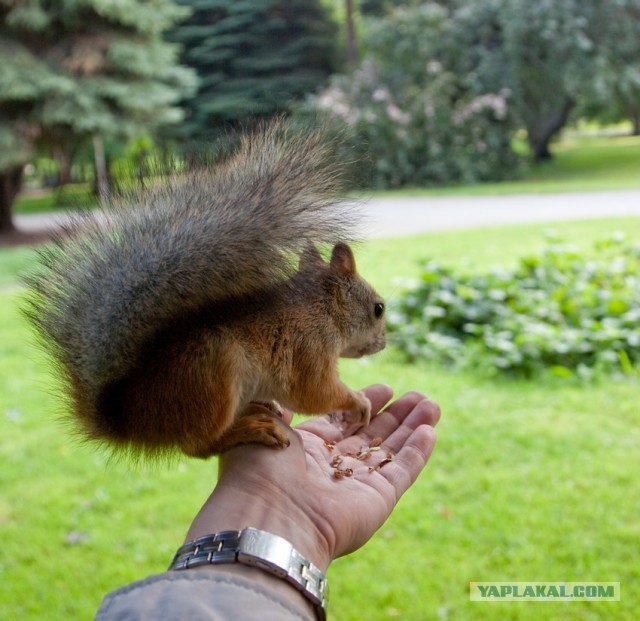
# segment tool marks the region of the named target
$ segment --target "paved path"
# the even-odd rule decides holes
[[[378,198],[367,201],[363,207],[369,220],[365,233],[371,237],[388,237],[459,228],[466,228],[504,224],[547,222],[563,220],[598,218],[618,216],[640,216],[640,190],[530,195],[513,195],[493,197],[482,197]],[[39,231],[49,228],[60,217],[43,214],[15,216],[17,228],[28,232]]]
[[[621,216],[640,216],[640,190],[623,191],[527,195],[513,195],[493,197],[470,197],[396,198],[374,199],[368,202],[365,209],[371,220],[367,233],[372,237],[388,237],[459,228],[467,228],[505,224],[548,222]]]

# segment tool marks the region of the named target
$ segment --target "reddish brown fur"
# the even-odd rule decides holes
[[[245,441],[280,447],[288,445],[287,432],[277,418],[259,403],[277,402],[292,411],[313,414],[343,410],[349,412],[353,420],[366,424],[370,415],[370,404],[362,394],[347,387],[337,375],[337,359],[355,343],[360,353],[372,353],[384,347],[384,320],[373,315],[373,306],[381,299],[357,273],[351,249],[341,244],[334,251],[331,264],[324,263],[317,252],[311,250],[303,257],[299,274],[275,293],[276,304],[268,297],[239,301],[237,311],[216,324],[207,312],[158,338],[148,349],[134,370],[106,391],[101,416],[84,416],[88,420],[112,421],[112,426],[89,430],[89,435],[154,452],[177,447],[189,456],[208,457]]]

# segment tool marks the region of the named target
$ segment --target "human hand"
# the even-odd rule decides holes
[[[356,429],[327,416],[317,417],[288,430],[291,441],[289,448],[275,450],[256,444],[239,445],[220,456],[219,480],[212,494],[194,521],[187,536],[189,540],[220,530],[239,530],[249,525],[283,537],[324,572],[332,559],[353,551],[363,545],[387,519],[400,497],[415,480],[429,459],[435,443],[434,427],[441,416],[438,405],[416,392],[405,395],[388,406],[365,427]],[[383,385],[376,385],[364,390],[372,405],[372,412],[378,412],[392,397],[392,389]],[[356,457],[363,447],[369,447],[375,439],[380,439],[380,449],[371,451],[367,460]]]

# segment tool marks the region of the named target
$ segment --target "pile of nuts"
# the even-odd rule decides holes
[[[350,457],[360,461],[366,461],[370,459],[372,455],[382,449],[381,445],[383,440],[381,437],[375,437],[368,446],[362,446],[357,453],[349,451],[342,455],[335,455],[330,462],[331,467],[334,468],[334,478],[339,479],[353,476],[353,468],[340,468],[343,462],[345,457]],[[368,469],[369,473],[375,472],[393,460],[393,454],[389,451],[385,458],[380,461],[376,466],[370,466]],[[336,443],[325,440],[324,443],[329,451],[333,451]]]

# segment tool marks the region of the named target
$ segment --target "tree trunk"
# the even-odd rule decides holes
[[[5,171],[0,171],[0,234],[10,233],[16,231],[12,219],[12,208],[16,197],[21,188],[23,172],[23,166],[17,166]]]
[[[96,185],[98,196],[101,202],[106,202],[109,197],[109,185],[108,174],[105,155],[104,146],[101,136],[96,134],[93,137],[94,159],[95,163],[96,181]]]
[[[354,13],[353,0],[346,0],[346,47],[347,63],[350,68],[356,67],[357,59],[357,47],[353,11]]]
[[[71,181],[72,157],[71,153],[68,150],[61,147],[55,147],[53,150],[53,157],[58,162],[59,168],[58,185],[63,186],[69,184]]]
[[[634,106],[630,108],[630,115],[633,125],[632,136],[640,136],[640,106]]]
[[[569,97],[565,101],[561,108],[547,118],[542,120],[538,127],[534,129],[529,129],[529,142],[532,150],[534,162],[539,162],[550,159],[552,155],[549,149],[550,142],[557,132],[561,130],[566,125],[571,111],[575,104],[575,100]]]

